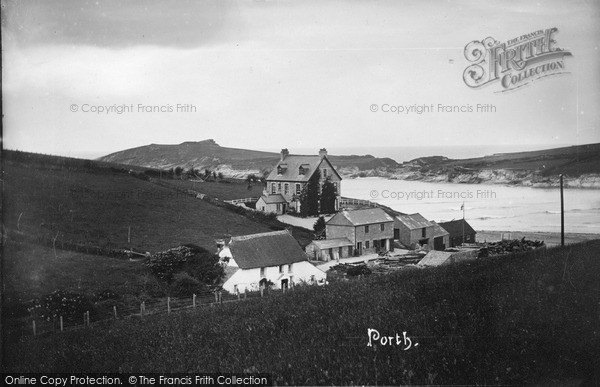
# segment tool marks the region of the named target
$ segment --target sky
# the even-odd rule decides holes
[[[600,142],[600,0],[551,1],[342,1],[330,0],[286,1],[99,1],[2,1],[2,70],[3,148],[77,157],[97,157],[121,150],[153,143],[166,144],[213,139],[222,146],[263,150],[326,148],[331,149],[392,147],[493,146],[522,150],[525,145],[552,147]],[[462,74],[471,63],[464,57],[467,43],[492,37],[502,43],[530,32],[556,27],[555,45],[573,54],[564,58],[565,73],[540,79],[522,88],[502,93],[498,84],[474,89],[465,84]],[[488,112],[439,112],[438,105],[476,108],[477,104],[495,108]],[[390,111],[409,106],[435,106],[423,114]]]

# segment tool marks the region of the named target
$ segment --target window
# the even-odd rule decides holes
[[[299,195],[301,194],[301,184],[297,183],[296,186],[296,194]]]
[[[380,225],[380,231],[385,231],[385,224],[383,223],[381,224]]]
[[[369,227],[367,224],[365,227],[365,233],[369,233]]]
[[[325,167],[323,170],[323,178],[326,178],[327,176],[327,170]]]
[[[276,193],[276,185],[277,184],[273,183],[271,185],[271,193],[274,194]]]
[[[365,241],[365,247],[367,250],[370,246],[370,241]]]
[[[293,271],[293,264],[289,264],[288,269],[288,273],[292,273]],[[291,281],[291,276],[290,279]]]
[[[280,265],[279,268],[279,273],[283,273],[284,271],[284,265]]]
[[[260,275],[261,277],[265,277],[265,269],[266,268],[262,267],[260,269]]]
[[[280,183],[278,183],[278,192],[280,193],[282,188],[282,184]]]
[[[300,166],[298,171],[299,175],[304,175],[305,173],[304,168],[301,166]]]
[[[336,194],[338,193],[338,184],[337,182],[333,182],[333,184]]]
[[[278,203],[276,205],[276,210],[277,212],[281,211],[281,205],[282,204]]]
[[[234,291],[234,293],[239,293],[238,286],[239,285],[235,284],[233,289]]]
[[[284,194],[287,195],[289,194],[289,185],[290,184],[286,183],[284,185]]]
[[[281,175],[282,173],[282,168],[283,167],[279,166],[278,165],[277,170],[278,175]]]
[[[426,228],[422,228],[422,237],[425,238],[426,236]]]

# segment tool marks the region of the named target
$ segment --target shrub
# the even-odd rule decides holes
[[[353,276],[364,275],[368,275],[372,273],[372,271],[365,265],[359,265],[357,266],[352,266],[347,270],[346,274],[351,277]]]
[[[107,289],[108,290],[103,290],[102,292],[98,293],[94,296],[93,301],[96,302],[107,300],[116,300],[120,298],[120,295],[115,292],[111,290]]]
[[[188,297],[195,293],[197,294],[203,291],[207,290],[206,286],[196,279],[188,274],[189,273],[179,273],[175,275],[173,283],[171,286],[171,295],[178,297]]]
[[[67,321],[71,321],[77,319],[81,319],[84,313],[93,310],[93,305],[86,296],[78,293],[72,293],[61,290],[57,290],[45,296],[40,300],[37,301],[33,307],[29,310],[34,316],[45,319],[49,321],[53,319],[61,316]]]
[[[146,260],[145,264],[155,276],[168,282],[172,280],[174,273],[186,262],[188,258],[192,257],[195,254],[191,248],[185,246],[182,246],[162,252],[158,252]]]

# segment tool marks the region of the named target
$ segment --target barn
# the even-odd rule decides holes
[[[476,232],[470,225],[467,221],[462,219],[445,222],[440,222],[439,225],[445,229],[449,234],[449,247],[459,246],[464,243],[476,243]],[[464,240],[462,239],[464,234]]]

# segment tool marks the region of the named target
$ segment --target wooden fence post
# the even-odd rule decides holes
[[[167,297],[167,309],[169,315],[171,311],[170,302],[170,297]]]
[[[193,294],[193,301],[192,299],[193,303],[193,306],[195,309],[196,305],[196,294]]]
[[[219,303],[222,304],[223,302],[222,297],[222,293],[223,292],[219,291]]]
[[[90,326],[90,322],[89,311],[86,311],[86,322],[88,327]]]
[[[63,329],[63,318],[64,317],[60,316],[60,330],[62,333]]]
[[[35,337],[36,333],[36,325],[35,320],[32,321],[33,334]]]
[[[248,299],[247,298],[247,290],[245,287],[244,294],[244,300]]]
[[[261,286],[260,290],[261,296],[262,298],[264,295],[264,287]]]
[[[216,291],[214,292],[215,296],[215,303],[217,303],[219,301],[217,292]]]
[[[240,293],[238,290],[237,295],[238,301],[240,301],[241,297]]]
[[[143,320],[144,308],[144,303],[143,301],[140,305],[140,315]]]
[[[116,306],[113,306],[114,317],[116,321],[117,318],[117,310]]]

